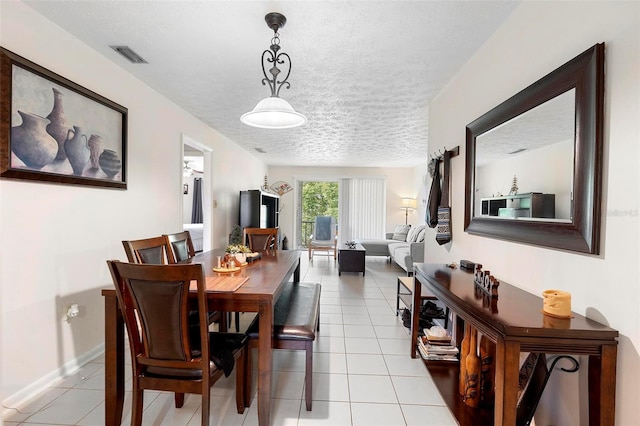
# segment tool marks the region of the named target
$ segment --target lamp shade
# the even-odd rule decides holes
[[[305,116],[295,111],[291,105],[286,100],[273,96],[261,100],[252,111],[246,113],[241,116],[241,122],[247,125],[260,128],[273,129],[286,129],[300,126],[305,124],[307,120]]]
[[[402,198],[401,201],[401,208],[410,209],[415,209],[416,207],[416,200],[412,198]]]

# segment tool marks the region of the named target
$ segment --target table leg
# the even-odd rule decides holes
[[[273,346],[272,342],[273,330],[273,302],[265,302],[260,304],[259,309],[259,319],[258,352],[258,414],[259,426],[270,426],[271,391],[272,373],[272,350]]]
[[[293,282],[296,283],[300,282],[300,258],[298,258],[298,260],[296,268],[294,271],[293,278]]]
[[[613,345],[602,345],[600,356],[595,355],[589,356],[588,376],[589,388],[589,425],[614,425],[615,413],[615,392],[616,388],[615,384],[616,370],[617,346]]]
[[[116,295],[108,295],[104,297],[105,299],[105,424],[109,426],[116,426],[121,424],[124,396],[124,322],[118,304]]]
[[[410,352],[411,358],[417,358],[417,342],[419,330],[419,324],[421,301],[421,284],[419,280],[414,278],[414,285],[413,298],[411,310],[411,337]]]
[[[499,339],[496,345],[495,391],[494,424],[507,426],[516,424],[517,410],[517,394],[519,375],[520,342],[508,341]]]

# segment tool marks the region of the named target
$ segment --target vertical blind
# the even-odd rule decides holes
[[[340,202],[339,237],[341,242],[358,239],[381,238],[385,237],[386,211],[386,178],[343,178],[341,181]]]

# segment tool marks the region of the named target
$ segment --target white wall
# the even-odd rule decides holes
[[[112,258],[125,259],[121,240],[149,237],[182,230],[182,133],[214,149],[211,178],[217,207],[213,212],[213,247],[224,247],[232,225],[237,221],[238,190],[260,185],[267,167],[258,159],[181,109],[22,3],[2,1],[0,19],[0,45],[128,108],[129,115],[128,146],[128,187],[125,191],[0,179],[0,275],[2,398],[4,405],[16,404],[80,361],[99,352],[104,341],[103,301],[99,289],[112,286],[105,261]],[[63,306],[72,302],[80,303],[80,317],[69,323],[63,321]],[[243,173],[237,173],[238,158],[242,159]]]
[[[640,375],[640,327],[639,228],[640,174],[639,170],[640,64],[640,2],[523,2],[430,105],[429,141],[458,141],[462,149],[461,158],[452,160],[453,185],[452,200],[454,234],[452,243],[442,246],[435,244],[433,232],[427,239],[425,258],[430,262],[448,262],[466,259],[482,263],[499,278],[538,295],[548,287],[571,291],[573,311],[607,324],[620,332],[617,370],[616,425],[634,425],[638,423],[638,399],[637,386]],[[464,234],[464,148],[465,126],[487,111],[598,42],[606,42],[604,153],[601,256],[588,256]],[[586,363],[584,357],[579,376],[554,371],[536,416],[536,424],[586,425]]]
[[[404,197],[417,198],[421,189],[420,181],[415,178],[416,170],[413,168],[365,168],[313,167],[272,167],[268,170],[268,179],[270,183],[282,180],[293,186],[296,180],[335,180],[348,177],[386,177],[387,183],[387,204],[386,208],[387,226],[386,232],[392,232],[395,225],[405,223],[405,211],[400,208],[400,200]],[[285,206],[280,215],[280,225],[283,234],[287,236],[291,249],[294,242],[296,195],[295,190],[281,196],[280,206]],[[409,213],[408,223],[416,225],[423,222],[424,209],[420,215],[420,200],[418,200],[418,211]]]

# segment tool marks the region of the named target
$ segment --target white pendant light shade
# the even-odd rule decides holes
[[[252,111],[246,113],[241,116],[241,122],[247,125],[260,128],[271,129],[284,129],[296,127],[303,125],[307,122],[307,118],[302,114],[296,112],[290,104],[285,100],[278,97],[269,97],[260,101]]]

